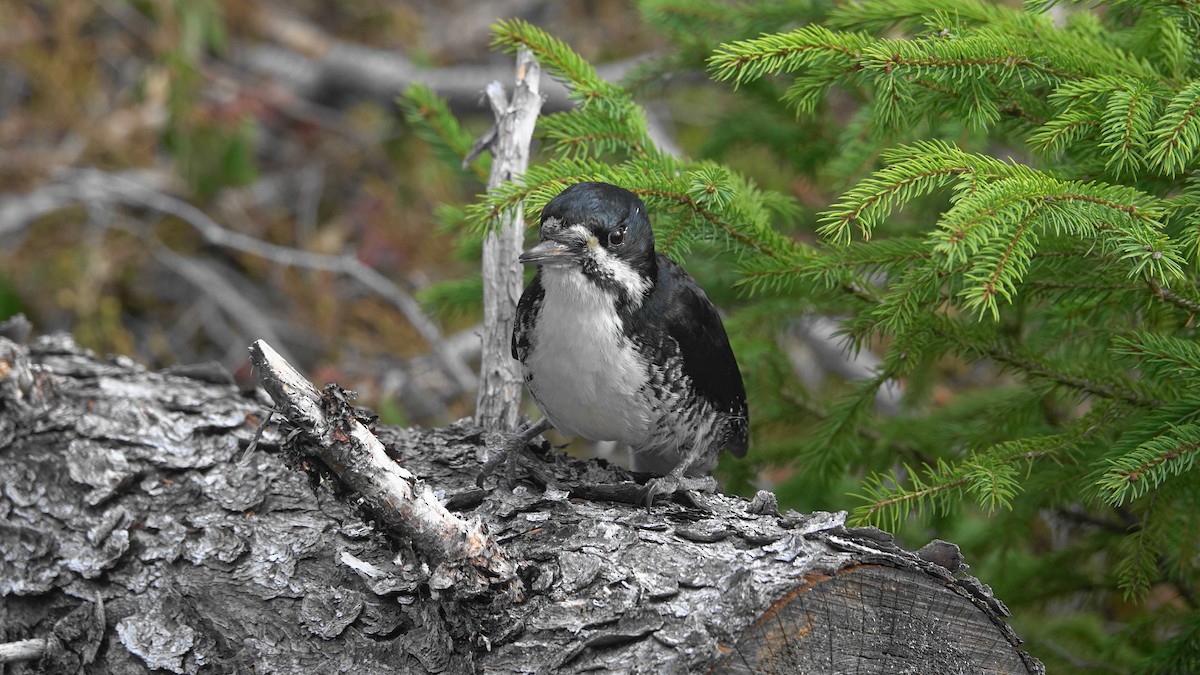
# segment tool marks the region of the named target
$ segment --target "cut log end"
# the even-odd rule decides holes
[[[714,667],[712,673],[818,672],[886,673],[905,672],[940,673],[1022,673],[1041,672],[1023,659],[1001,627],[970,600],[934,578],[913,571],[875,565],[859,565],[831,575],[808,575],[806,582],[772,605],[741,637]]]

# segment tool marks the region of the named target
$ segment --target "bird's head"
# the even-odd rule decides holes
[[[607,183],[584,182],[570,186],[548,202],[541,212],[540,242],[519,257],[522,264],[536,264],[544,270],[578,270],[590,281],[605,289],[610,290],[637,304],[649,289],[657,272],[653,234],[644,203],[630,191]]]

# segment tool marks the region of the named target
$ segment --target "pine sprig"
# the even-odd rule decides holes
[[[1200,672],[1200,612],[1194,610],[1189,614],[1185,614],[1176,632],[1166,640],[1164,645],[1147,657],[1139,665],[1136,671],[1153,675],[1170,675],[1176,673],[1185,673]]]
[[[1067,359],[1033,353],[1030,348],[983,332],[978,326],[948,319],[931,322],[930,329],[942,340],[949,341],[957,352],[974,360],[987,359],[1020,373],[1033,381],[1042,382],[1059,387],[1074,396],[1082,395],[1147,409],[1161,406],[1162,402],[1155,399],[1145,391],[1143,385],[1130,381],[1126,374],[1109,363],[1080,363]]]
[[[634,128],[624,119],[616,119],[594,107],[547,115],[540,120],[539,135],[547,141],[551,152],[562,158],[582,158],[606,155],[644,156],[653,151],[648,139],[641,129]]]
[[[836,245],[847,245],[853,225],[866,240],[882,220],[906,203],[946,187],[954,187],[954,206],[943,215],[929,242],[942,257],[945,272],[965,266],[965,284],[959,296],[967,308],[999,318],[999,300],[1011,302],[1036,250],[1041,233],[1096,240],[1101,250],[1127,262],[1129,276],[1147,275],[1165,285],[1182,278],[1185,260],[1162,230],[1165,209],[1158,201],[1137,190],[1105,184],[1063,181],[1032,169],[965,152],[943,142],[920,142],[884,154],[887,166],[851,189],[823,218],[822,234]]]
[[[1102,140],[1100,147],[1110,151],[1107,165],[1114,175],[1120,176],[1144,170],[1151,163],[1142,153],[1142,149],[1149,145],[1152,127],[1160,111],[1159,89],[1152,84],[1142,80],[1133,80],[1129,85],[1114,88],[1101,117],[1100,129]]]
[[[1181,339],[1171,336],[1143,331],[1133,336],[1115,336],[1113,351],[1117,355],[1137,358],[1139,370],[1147,377],[1157,381],[1167,381],[1173,386],[1189,390],[1200,387],[1200,344],[1190,339]]]
[[[925,25],[927,17],[938,15],[953,15],[960,21],[969,25],[985,25],[1012,21],[1023,13],[1001,4],[977,0],[924,0],[917,2],[897,2],[893,0],[866,0],[859,2],[842,4],[834,8],[827,19],[828,25],[847,30],[860,30],[875,33],[882,33],[896,26],[902,26],[911,30],[918,30]]]
[[[985,513],[1012,509],[1013,500],[1024,490],[1020,480],[1020,469],[1044,461],[1058,461],[1066,457],[1095,432],[1098,424],[1108,412],[1102,407],[1096,413],[1086,416],[1063,432],[1007,441],[970,454],[960,462],[952,462],[940,458],[933,464],[924,464],[919,471],[905,465],[902,473],[894,469],[869,476],[862,493],[856,496],[864,502],[852,513],[855,520],[895,530],[911,516],[922,520],[930,513],[948,514],[964,496],[971,497]]]
[[[613,117],[623,117],[627,114],[634,114],[636,108],[630,96],[620,87],[601,78],[591,64],[559,39],[550,35],[540,28],[520,19],[499,20],[492,28],[492,46],[512,54],[520,47],[528,48],[546,71],[569,86],[570,96],[584,108],[593,105],[599,106]]]
[[[438,97],[432,89],[422,84],[411,84],[397,100],[407,121],[416,131],[419,137],[434,148],[448,165],[459,167],[462,159],[468,156],[474,139],[461,125],[444,100]],[[471,166],[471,170],[479,180],[487,180],[491,156],[481,155]]]
[[[938,459],[933,466],[927,465],[918,470],[906,465],[901,469],[875,474],[867,478],[858,497],[863,503],[853,510],[850,517],[851,521],[858,524],[869,524],[890,530],[898,530],[910,515],[920,520],[924,520],[935,514],[945,516],[960,507],[960,501],[969,479],[961,469],[956,469],[944,460]]]
[[[1194,80],[1181,90],[1167,103],[1165,111],[1154,130],[1155,142],[1150,151],[1148,161],[1152,164],[1161,165],[1166,174],[1172,176],[1182,172],[1193,163],[1200,144],[1200,80]]]
[[[1158,523],[1148,515],[1142,519],[1142,525],[1121,540],[1117,552],[1119,556],[1115,568],[1118,583],[1126,598],[1139,598],[1145,595],[1158,575],[1158,552],[1163,547],[1164,541]]]
[[[764,35],[754,39],[736,41],[722,45],[709,60],[710,71],[715,79],[722,81],[747,82],[771,74],[792,73],[804,70],[851,70],[862,56],[862,51],[875,41],[870,35],[853,33],[838,33],[817,25],[810,25],[786,33]]]
[[[854,390],[829,406],[821,422],[798,450],[798,455],[808,469],[826,475],[836,475],[844,471],[851,458],[860,455],[859,447],[870,434],[864,430],[881,387],[891,378],[891,374],[881,374],[854,384]]]
[[[857,228],[863,239],[869,239],[874,228],[895,210],[919,197],[924,196],[951,185],[960,184],[960,191],[969,191],[981,180],[1018,175],[1033,175],[1033,171],[1027,167],[1003,162],[990,157],[964,152],[950,143],[935,140],[918,142],[884,151],[881,158],[887,166],[860,182],[843,195],[837,203],[822,215],[823,225],[818,232],[836,245],[844,245],[850,241],[852,227]]]
[[[931,253],[922,238],[893,238],[869,243],[850,242],[834,256],[809,247],[794,246],[788,255],[772,257],[757,256],[744,258],[740,267],[738,284],[753,293],[789,293],[801,288],[821,288],[831,290],[843,290],[876,304],[881,300],[869,281],[873,277],[898,275],[911,266],[930,259]]]
[[[1107,460],[1107,467],[1097,483],[1102,499],[1115,506],[1120,506],[1159,489],[1167,480],[1193,470],[1200,455],[1200,421],[1196,420],[1197,413],[1193,412],[1170,424],[1129,452]],[[1200,409],[1200,398],[1189,401],[1193,406],[1193,410]]]

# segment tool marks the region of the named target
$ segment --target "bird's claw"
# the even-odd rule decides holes
[[[514,440],[524,440],[514,436],[505,441],[501,446],[494,448],[488,460],[481,469],[476,479],[476,487],[483,488],[488,477],[492,476],[503,464],[503,478],[501,478],[505,485],[511,489],[516,484],[516,468],[521,462],[521,455],[528,452],[525,442],[513,443]]]
[[[648,481],[642,491],[642,502],[648,509],[658,497],[668,497],[692,491],[697,491],[707,493],[714,493],[718,491],[719,487],[716,479],[711,476],[687,476],[668,474]]]
[[[499,448],[495,448],[488,460],[481,469],[476,479],[476,486],[482,489],[487,478],[496,472],[500,465],[504,464],[504,484],[511,490],[517,482],[517,471],[518,465],[524,464],[526,469],[535,474],[539,473],[533,466],[535,461],[528,448],[529,442],[543,431],[550,427],[544,421],[526,427],[508,438]]]

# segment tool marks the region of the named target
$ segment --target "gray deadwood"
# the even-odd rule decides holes
[[[320,459],[319,443],[295,421],[268,427],[253,450],[249,448],[271,403],[263,393],[238,390],[220,371],[197,367],[151,372],[124,358],[98,359],[61,335],[23,346],[0,338],[0,655],[7,675],[36,672],[322,673],[833,672],[1040,673],[1002,617],[1007,612],[986,586],[964,573],[956,547],[937,541],[916,554],[901,549],[879,530],[845,527],[842,514],[780,514],[765,492],[751,502],[729,496],[704,497],[702,506],[667,503],[649,509],[571,496],[579,485],[613,479],[608,468],[548,453],[545,468],[555,485],[486,493],[473,487],[486,433],[467,422],[436,430],[374,428],[389,458],[440,496],[454,519],[479,522],[516,568],[524,594],[438,583],[440,563],[423,537],[400,538],[399,528]],[[333,429],[364,418],[348,406],[326,406]]]
[[[483,243],[482,266],[484,313],[480,375],[474,423],[488,430],[512,433],[517,427],[522,384],[518,365],[511,355],[511,342],[516,306],[523,288],[523,270],[517,260],[523,245],[525,224],[520,204],[501,216],[499,225],[487,234]],[[510,101],[498,81],[489,83],[486,92],[496,120],[493,138],[489,135],[493,159],[487,187],[492,191],[503,183],[520,180],[528,165],[533,132],[542,103],[540,88],[540,66],[528,50],[519,49],[516,58],[516,84]]]

